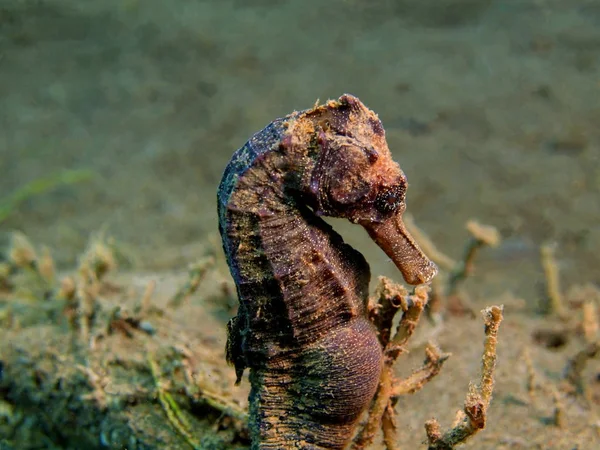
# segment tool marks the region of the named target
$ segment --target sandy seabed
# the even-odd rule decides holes
[[[474,309],[504,302],[505,316],[500,335],[497,383],[487,429],[467,444],[466,448],[594,449],[600,447],[598,360],[590,360],[582,375],[588,390],[584,397],[560,390],[564,367],[584,345],[579,328],[582,301],[598,302],[593,289],[600,281],[600,3],[595,0],[448,0],[212,1],[106,0],[101,2],[0,0],[0,199],[32,180],[66,169],[89,169],[95,175],[88,181],[55,189],[21,203],[0,225],[0,242],[8,244],[12,230],[22,230],[35,244],[48,246],[61,273],[70,274],[92,233],[101,231],[117,240],[122,255],[113,288],[103,291],[102,318],[119,304],[134,309],[150,279],[157,283],[153,301],[164,311],[153,319],[156,333],[112,334],[98,344],[96,356],[58,355],[75,343],[64,315],[13,292],[0,296],[1,311],[12,310],[0,333],[0,397],[7,412],[0,408],[0,448],[78,448],[77,441],[103,448],[125,448],[119,432],[109,433],[116,420],[128,436],[150,435],[149,430],[160,430],[163,448],[187,448],[184,439],[170,427],[155,395],[145,352],[152,347],[163,361],[176,359],[165,350],[184,341],[194,373],[218,380],[213,388],[244,404],[248,387],[233,388],[233,372],[223,361],[226,319],[235,312],[223,285],[230,282],[221,260],[202,281],[202,288],[172,312],[167,302],[185,281],[186,265],[216,252],[216,186],[231,154],[253,134],[275,118],[347,92],[356,95],[382,118],[390,148],[409,179],[408,210],[441,251],[459,259],[466,240],[465,222],[472,218],[499,228],[503,243],[478,255],[477,270],[462,287]],[[483,334],[479,318],[450,315],[435,339],[452,356],[439,376],[420,392],[398,403],[401,448],[418,448],[425,439],[423,423],[434,415],[447,427],[460,407],[470,379],[477,379]],[[555,242],[560,275],[572,320],[565,322],[540,314],[544,282],[538,248]],[[183,397],[181,401],[194,420],[196,433],[207,448],[232,448],[247,445],[230,424],[216,426],[220,415]],[[401,279],[396,269],[362,231],[349,224],[333,221],[335,228],[367,257],[373,273]],[[92,389],[89,373],[76,368],[86,364],[116,385],[117,406],[84,396]],[[527,348],[542,388],[532,397],[527,388],[528,370],[521,354]],[[421,363],[423,349],[415,348],[398,370],[405,375]],[[562,428],[552,424],[556,403],[550,386],[557,386],[565,418]],[[423,320],[417,341],[426,341],[433,327]],[[583,300],[573,287],[592,284]],[[186,378],[171,367],[164,376]],[[81,408],[78,417],[67,416],[68,408]],[[88,430],[79,434],[66,430],[76,425]],[[131,384],[140,375],[140,393]],[[126,362],[107,366],[107,359]],[[142,436],[135,445],[146,448]]]

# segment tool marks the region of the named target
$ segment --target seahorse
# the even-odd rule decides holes
[[[219,227],[227,260],[239,297],[239,312],[228,324],[227,360],[234,365],[238,384],[246,368],[250,368],[249,425],[253,449],[344,449],[351,438],[358,420],[374,396],[382,367],[382,350],[376,331],[368,319],[366,307],[370,277],[369,265],[361,254],[344,241],[321,216],[344,218],[361,225],[398,267],[408,284],[428,283],[438,269],[423,253],[407,231],[402,221],[407,183],[404,173],[392,159],[381,121],[354,96],[344,95],[337,100],[275,120],[255,135],[235,153],[225,170],[218,192]]]

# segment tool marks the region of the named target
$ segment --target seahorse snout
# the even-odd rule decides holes
[[[423,252],[405,227],[401,214],[397,214],[381,222],[363,221],[360,224],[366,229],[370,236],[377,244],[392,260],[401,272],[406,282],[412,285],[422,284],[431,281],[438,271],[437,267]]]

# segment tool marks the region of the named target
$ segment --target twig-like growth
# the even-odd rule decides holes
[[[394,357],[396,350],[398,356],[404,351],[403,347],[412,336],[420,318],[421,314],[427,303],[428,299],[429,287],[424,284],[415,288],[414,294],[405,298],[401,305],[404,313],[397,328],[396,333],[390,342],[391,346],[388,350]]]
[[[450,275],[448,287],[448,295],[455,294],[459,284],[472,274],[474,267],[474,261],[478,250],[485,246],[496,247],[500,241],[500,235],[496,228],[492,226],[483,225],[475,221],[471,220],[466,225],[471,236],[468,240],[463,258],[453,269]]]
[[[0,291],[6,290],[7,291],[11,289],[11,285],[10,276],[12,271],[10,263],[4,262],[0,262]]]
[[[86,375],[94,391],[81,397],[86,400],[90,399],[94,400],[99,408],[104,411],[108,406],[107,395],[105,388],[109,381],[108,377],[97,374],[92,368],[82,365],[77,365],[76,368]]]
[[[482,371],[480,385],[471,384],[466,399],[462,417],[454,427],[445,433],[441,432],[440,426],[436,419],[431,419],[425,424],[425,428],[429,442],[428,446],[429,450],[450,450],[484,428],[487,420],[487,412],[492,396],[494,381],[494,373],[496,362],[497,335],[502,316],[503,306],[492,306],[482,311],[484,318],[486,336],[484,346],[484,350],[482,358]]]
[[[79,272],[82,277],[94,278],[97,282],[101,282],[107,273],[116,269],[117,263],[114,250],[114,246],[108,238],[107,240],[102,232],[91,239],[86,250],[80,259]]]
[[[428,254],[433,255],[432,259],[448,272],[433,279],[431,284],[432,288],[428,309],[428,315],[433,322],[439,323],[441,319],[443,304],[447,302],[448,297],[456,296],[460,286],[473,272],[476,255],[480,249],[487,246],[492,247],[498,246],[500,242],[500,234],[495,227],[481,224],[473,220],[467,221],[466,228],[470,235],[461,260],[456,262],[437,250],[435,246],[424,233],[419,230],[409,219],[410,227],[414,227],[416,231],[411,230],[416,236],[417,241],[422,245]],[[465,310],[475,316],[473,308],[467,304],[465,299],[461,297],[460,302],[461,309]]]
[[[14,232],[11,237],[11,243],[9,251],[9,261],[16,267],[22,269],[36,268],[38,258],[37,253],[28,238],[22,232]]]
[[[389,401],[391,397],[392,383],[392,371],[389,363],[386,361],[383,368],[378,389],[375,396],[368,413],[368,418],[366,423],[353,442],[351,448],[353,450],[361,450],[367,448],[374,441],[376,434],[382,426],[382,418],[387,409]]]
[[[107,273],[115,269],[117,265],[112,247],[107,241],[101,233],[91,239],[88,247],[80,259],[79,270],[79,282],[77,283],[76,294],[78,301],[78,306],[77,310],[78,314],[80,336],[84,342],[88,342],[96,310],[96,302],[99,295],[103,280]]]
[[[193,449],[201,449],[201,444],[193,435],[191,431],[192,427],[188,419],[179,407],[171,395],[166,389],[160,375],[160,370],[158,365],[151,353],[148,357],[148,361],[151,371],[158,399],[170,423],[173,427],[186,441]]]
[[[248,413],[239,406],[229,400],[225,397],[205,389],[201,391],[202,398],[211,408],[235,419],[246,425],[248,419]]]
[[[565,316],[566,313],[564,305],[563,297],[560,286],[559,268],[555,256],[555,245],[549,244],[545,244],[540,248],[541,262],[544,271],[546,283],[546,291],[548,299],[548,312],[561,318]]]
[[[423,366],[411,374],[408,378],[398,381],[393,387],[391,397],[396,398],[402,395],[415,393],[440,372],[443,364],[452,354],[444,353],[436,346],[429,343],[425,350],[426,356]]]
[[[20,294],[33,299],[47,298],[51,291],[54,280],[54,263],[47,248],[43,248],[40,256],[28,238],[22,232],[13,232],[11,238],[11,243],[7,254],[8,260],[0,265],[0,289],[7,289],[12,290],[17,284],[26,289]],[[26,282],[16,283],[10,278],[20,274],[26,276]]]
[[[181,287],[169,302],[169,307],[179,307],[188,298],[196,292],[204,278],[208,272],[208,270],[214,266],[215,262],[214,257],[208,257],[197,262],[189,267],[188,275],[188,279],[184,286]]]
[[[41,255],[38,261],[38,272],[48,285],[53,285],[55,280],[55,275],[56,271],[54,261],[50,253],[50,251],[47,247],[43,247]]]
[[[582,332],[583,330],[584,337],[587,343],[592,343],[598,339],[598,332],[599,328],[597,307],[595,302],[592,300],[590,301],[586,301],[583,305]]]
[[[525,362],[527,373],[527,378],[526,385],[528,392],[530,398],[533,399],[535,396],[535,392],[539,385],[538,379],[529,350],[526,346],[523,350],[522,355],[523,361]]]
[[[443,309],[445,302],[445,286],[441,274],[432,280],[430,298],[427,311],[430,321],[438,325],[442,324],[443,320]]]
[[[242,427],[246,427],[248,416],[247,412],[240,406],[224,396],[218,393],[205,381],[203,377],[193,371],[192,366],[191,355],[185,346],[177,349],[182,353],[183,357],[181,361],[184,368],[184,373],[186,381],[185,391],[187,395],[195,401],[202,400],[209,406],[223,415],[234,419],[240,423]]]
[[[156,280],[151,280],[148,284],[145,290],[140,303],[140,315],[145,316],[150,309],[150,305],[151,299],[156,287]]]
[[[93,325],[93,319],[95,314],[96,300],[99,293],[100,287],[97,281],[92,278],[88,275],[84,275],[84,278],[77,291],[77,296],[79,300],[78,310],[77,311],[79,315],[79,330],[81,338],[85,342],[89,342],[90,332]]]
[[[378,291],[378,302],[371,299],[369,305],[370,317],[379,331],[379,338],[384,350],[384,363],[378,389],[368,413],[367,421],[354,440],[351,446],[353,450],[365,449],[373,442],[379,429],[383,430],[384,444],[388,450],[396,450],[397,446],[395,411],[394,407],[400,395],[416,392],[428,381],[438,373],[443,363],[449,355],[441,354],[437,348],[432,346],[427,348],[425,365],[416,371],[406,380],[396,381],[393,374],[393,366],[398,357],[406,350],[405,345],[412,336],[428,300],[429,286],[417,286],[413,295],[409,295],[405,288],[395,284],[381,276]],[[391,333],[393,317],[399,309],[404,312],[393,337]]]
[[[552,389],[552,393],[554,406],[554,410],[552,420],[553,424],[562,429],[565,425],[564,409],[562,403],[559,393],[557,389],[553,387]]]

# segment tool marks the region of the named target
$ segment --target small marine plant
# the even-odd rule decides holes
[[[59,186],[70,185],[90,180],[95,173],[87,170],[66,170],[61,172],[44,177],[36,179],[22,186],[9,195],[0,199],[0,224],[6,220],[22,203],[32,198],[46,193]]]

